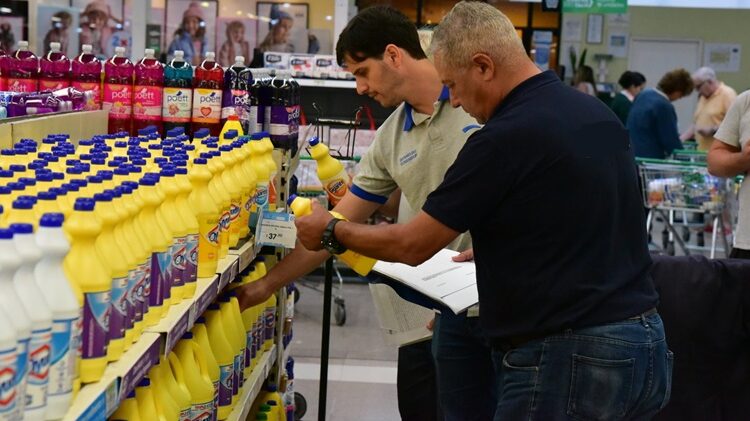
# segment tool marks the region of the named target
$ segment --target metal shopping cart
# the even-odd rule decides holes
[[[735,180],[716,177],[709,174],[705,163],[673,160],[638,159],[639,170],[644,203],[649,210],[647,221],[647,229],[649,233],[655,217],[661,217],[670,236],[664,247],[667,254],[675,254],[675,242],[685,255],[689,255],[691,250],[708,251],[713,259],[718,250],[728,256],[730,249],[726,234],[730,234],[734,219],[733,215],[736,208],[736,195]],[[712,236],[710,248],[688,245],[675,229],[675,216],[678,212],[683,214],[682,223],[687,225],[687,214],[707,214],[712,222]],[[717,239],[721,239],[722,249],[717,249]]]

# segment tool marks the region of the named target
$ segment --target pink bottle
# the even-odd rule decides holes
[[[8,88],[9,91],[22,93],[27,92],[34,92],[38,91],[38,72],[39,60],[28,48],[28,41],[18,41],[18,50],[13,53],[10,57],[9,63]]]
[[[60,50],[61,44],[53,41],[50,45],[50,49],[49,53],[40,59],[40,68],[39,91],[49,90],[54,91],[65,88],[70,87],[70,72],[71,62]]]
[[[132,97],[133,85],[134,65],[125,55],[125,47],[116,47],[114,56],[105,62],[104,69],[104,92],[103,109],[108,111],[108,132],[111,134],[124,131],[128,133],[132,133],[131,115],[132,115]]]
[[[81,54],[72,60],[72,86],[82,92],[91,91],[91,94],[84,109],[88,111],[101,109],[101,102],[102,64],[92,52],[92,46],[88,44],[83,44]]]
[[[154,49],[146,49],[144,58],[139,61],[135,66],[135,81],[133,107],[133,131],[137,133],[138,130],[149,126],[156,126],[158,133],[162,133],[162,93],[164,82],[164,67],[159,61],[154,58]]]
[[[224,73],[223,69],[219,64],[215,62],[215,53],[207,51],[205,60],[195,70],[195,75],[193,81],[194,90],[193,97],[192,126],[193,133],[202,128],[208,128],[212,136],[218,136],[221,129],[220,122],[222,103],[222,96]]]
[[[9,55],[4,49],[0,48],[0,91],[7,91],[8,80],[9,62]]]

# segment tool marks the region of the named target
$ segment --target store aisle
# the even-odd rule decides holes
[[[379,330],[368,286],[358,283],[344,285],[342,293],[346,303],[347,319],[344,326],[331,325],[331,336],[327,412],[327,420],[368,420],[399,419],[396,392],[397,347],[386,344]],[[321,326],[323,302],[321,293],[298,284],[302,295],[295,308],[294,334],[292,355],[295,360],[295,391],[304,394],[308,404],[307,415],[302,419],[317,420],[319,383]]]

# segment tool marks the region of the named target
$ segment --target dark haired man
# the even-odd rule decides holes
[[[371,97],[386,107],[399,106],[378,130],[375,140],[360,164],[360,169],[350,189],[335,209],[352,221],[363,222],[384,203],[392,192],[400,188],[411,209],[420,209],[428,196],[440,183],[468,137],[479,127],[474,119],[460,109],[450,106],[448,91],[442,84],[435,68],[423,51],[416,28],[403,14],[390,7],[377,6],[365,9],[352,19],[340,35],[336,49],[338,62],[355,76],[357,93]],[[490,419],[495,407],[495,387],[490,348],[481,334],[476,309],[471,315],[464,313],[458,316],[445,312],[436,316],[432,348],[435,359],[440,407],[446,420],[464,419],[469,414],[474,419]],[[310,252],[300,245],[262,279],[245,287],[238,297],[243,308],[265,301],[274,291],[314,269],[330,255],[326,251]],[[417,399],[413,394],[422,392],[418,383],[411,392],[399,390],[399,408],[403,419],[435,419],[426,413],[413,410],[413,406],[405,402],[406,398]],[[471,256],[469,235],[463,235],[447,246],[463,253],[457,258],[465,259]],[[400,352],[399,371],[415,366],[414,362],[402,361],[404,354]]]

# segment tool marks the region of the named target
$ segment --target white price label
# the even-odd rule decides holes
[[[263,211],[257,225],[256,236],[256,243],[263,246],[294,248],[296,241],[296,227],[294,223],[294,216],[288,213],[282,212]]]

